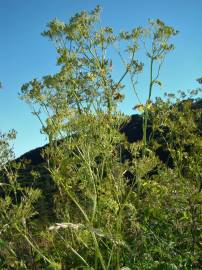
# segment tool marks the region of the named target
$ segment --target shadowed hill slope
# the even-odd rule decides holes
[[[46,147],[47,148],[49,144],[45,144],[47,145],[44,145],[40,147],[38,147],[27,152],[22,155],[15,160],[17,162],[21,161],[22,160],[29,160],[32,165],[38,165],[45,162],[45,160],[43,156],[42,155],[43,149],[44,151]]]
[[[120,127],[120,132],[125,134],[126,138],[129,143],[133,143],[142,140],[143,136],[142,123],[143,125],[143,119],[142,115],[137,114],[130,116],[129,120]],[[15,161],[18,162],[22,160],[29,160],[31,165],[36,166],[45,162],[45,160],[43,156],[42,155],[43,150],[45,150],[49,145],[50,144],[46,144],[46,145],[36,148],[25,153],[16,159]],[[194,110],[202,109],[202,99],[200,99],[192,104],[191,108]],[[147,136],[148,138],[151,134],[152,130],[151,125],[151,121],[150,121],[148,127],[147,132]],[[201,136],[202,132],[202,117],[201,120],[198,124],[199,131],[198,129],[198,131]],[[166,161],[165,157],[162,156],[160,152],[158,153],[159,157],[163,162],[167,162]]]
[[[120,132],[125,134],[126,138],[129,143],[133,143],[142,140],[143,136],[142,123],[143,125],[143,119],[142,115],[137,114],[130,116],[129,120],[120,127]],[[45,162],[45,160],[43,156],[42,155],[43,150],[47,148],[49,144],[44,145],[44,146],[36,148],[25,153],[16,159],[15,161],[18,162],[25,159],[30,161],[30,163],[34,166],[38,165]],[[196,110],[202,109],[202,99],[200,99],[196,101],[191,105],[191,109]],[[151,134],[152,130],[151,124],[152,126],[151,120],[148,125],[147,134],[148,139]],[[200,123],[198,123],[198,128],[199,128],[198,132],[202,135],[202,117]],[[159,152],[159,158],[164,162],[166,161],[161,155]]]

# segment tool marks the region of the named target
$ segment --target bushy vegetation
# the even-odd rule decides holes
[[[1,189],[0,208],[0,264],[1,269],[122,269],[174,269],[202,269],[202,179],[201,174],[202,160],[201,121],[202,117],[201,110],[192,108],[200,89],[191,91],[185,99],[185,92],[178,98],[169,95],[165,100],[158,98],[153,103],[151,99],[153,88],[161,84],[159,79],[161,66],[167,53],[174,48],[169,39],[178,33],[171,27],[167,26],[160,20],[150,21],[147,30],[140,27],[115,35],[110,27],[100,27],[99,20],[100,7],[90,13],[84,12],[77,14],[66,24],[57,20],[51,21],[43,35],[49,38],[55,45],[58,55],[57,63],[61,70],[55,75],[48,75],[39,80],[35,79],[22,86],[21,97],[29,103],[42,125],[41,131],[49,138],[49,146],[43,152],[46,162],[39,167],[31,167],[29,174],[25,174],[28,163],[12,162],[12,152],[9,147],[9,139],[14,138],[14,133],[2,134],[0,142]],[[138,74],[143,71],[144,65],[138,59],[138,52],[142,44],[150,64],[150,79],[146,104],[137,104],[136,109],[141,110],[143,135],[140,141],[130,144],[125,136],[119,132],[120,126],[128,121],[128,117],[118,111],[117,106],[125,98],[122,92],[124,80],[128,78],[131,83],[131,88],[139,100],[138,94],[135,87]],[[114,71],[113,48],[117,53],[123,65],[119,79]],[[157,154],[160,149],[166,150],[172,160],[172,167],[162,162]],[[125,151],[130,154],[130,158],[123,158]],[[48,187],[46,179],[50,176],[49,183],[53,188]],[[51,203],[47,205],[48,196],[52,196]],[[130,180],[126,177],[130,171]]]

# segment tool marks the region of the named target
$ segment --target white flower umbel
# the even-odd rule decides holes
[[[61,228],[63,229],[67,228],[76,230],[83,229],[84,229],[84,225],[79,223],[78,224],[68,223],[56,223],[56,224],[49,227],[49,230],[57,230]]]

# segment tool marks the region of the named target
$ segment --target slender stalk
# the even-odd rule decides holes
[[[23,236],[30,245],[34,251],[35,250],[41,257],[42,258],[47,262],[52,265],[53,263],[53,261],[52,261],[45,256],[40,250],[38,247],[36,247],[28,237],[28,236],[24,234],[17,228],[17,230],[21,233],[22,233]]]
[[[86,265],[86,266],[90,268],[90,266],[84,258],[70,245],[66,242],[66,241],[62,236],[61,234],[59,235],[60,237],[64,242],[68,249],[69,248],[72,252],[73,253]]]
[[[151,57],[150,66],[150,80],[149,89],[149,93],[145,109],[144,113],[143,122],[143,138],[144,146],[143,153],[144,155],[146,150],[147,144],[147,135],[148,119],[148,111],[147,104],[149,104],[151,100],[152,91],[153,87],[153,67],[154,59],[155,58]]]
[[[96,252],[98,256],[103,270],[107,270],[107,266],[106,268],[105,263],[101,253],[100,250],[97,240],[96,235],[95,237],[95,233],[92,232],[92,235],[96,251]]]
[[[150,63],[150,81],[149,92],[148,101],[152,100],[151,99],[153,84],[153,67],[154,59],[152,56]]]

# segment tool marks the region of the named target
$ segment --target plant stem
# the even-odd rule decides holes
[[[151,99],[153,84],[153,67],[154,59],[155,58],[151,57],[150,66],[150,76],[149,93],[148,98],[146,104],[145,111],[144,109],[143,124],[143,138],[144,146],[143,153],[144,155],[146,150],[147,144],[147,135],[148,119],[148,111],[147,104],[149,104]]]

